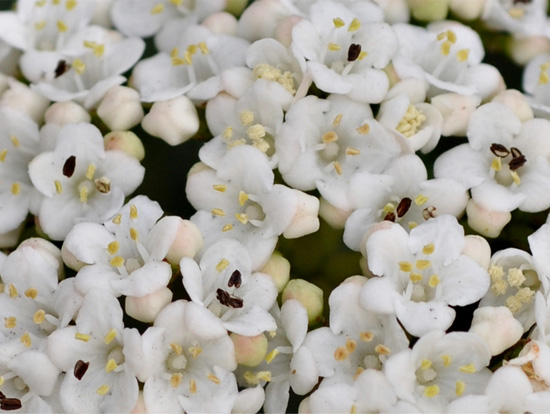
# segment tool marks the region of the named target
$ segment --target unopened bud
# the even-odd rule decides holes
[[[267,274],[271,277],[275,284],[279,293],[282,291],[288,282],[290,277],[290,262],[276,251],[275,253],[273,253],[268,261],[260,271],[261,272]]]
[[[65,101],[61,102],[56,102],[49,106],[44,115],[45,123],[54,124],[61,126],[71,123],[75,123],[84,122],[88,123],[92,120],[90,114],[80,105],[72,101]]]
[[[468,202],[466,209],[466,213],[468,217],[468,225],[473,229],[482,235],[487,237],[494,238],[498,236],[503,228],[511,219],[511,213],[506,211],[502,212],[487,209],[474,202],[472,198]]]
[[[349,211],[340,209],[334,206],[328,202],[325,198],[321,197],[320,199],[319,214],[332,228],[337,229],[343,229],[346,221],[353,211]]]
[[[318,198],[307,194],[298,190],[293,190],[297,200],[296,206],[296,211],[292,220],[283,233],[284,237],[289,239],[301,237],[308,234],[316,232],[319,228],[320,225],[318,217],[319,209],[319,202]]]
[[[524,66],[525,65],[538,55],[550,52],[550,40],[545,36],[533,36],[521,37],[511,36],[508,43],[507,48],[508,55],[520,66]]]
[[[61,280],[64,274],[64,270],[61,251],[58,247],[49,241],[42,238],[34,237],[24,240],[17,248],[17,250],[28,248],[32,249],[36,252],[40,254],[41,258],[47,262],[51,266],[58,269],[58,276]]]
[[[480,17],[483,11],[484,5],[485,7],[486,0],[470,0],[466,1],[462,0],[450,0],[450,10],[458,17],[462,20],[474,20]]]
[[[140,99],[140,94],[134,89],[128,87],[117,85],[113,85],[107,92],[101,101],[97,109],[97,114],[105,124],[112,130],[126,130],[131,128],[140,123],[144,116],[144,113]]]
[[[476,309],[473,315],[472,324],[469,332],[474,333],[483,338],[489,346],[492,356],[498,355],[515,344],[522,337],[523,331],[523,326],[518,320],[514,318],[512,313],[506,306],[493,307],[487,306]]]
[[[323,309],[323,290],[308,281],[301,279],[294,279],[289,281],[282,294],[282,303],[289,299],[296,299],[306,308],[308,316],[309,323],[315,322],[321,318]]]
[[[218,12],[210,15],[202,22],[202,26],[207,27],[211,32],[213,34],[236,35],[238,25],[237,20],[234,15],[227,12]]]
[[[26,85],[12,78],[8,78],[9,89],[4,92],[0,100],[0,107],[10,107],[25,113],[37,123],[41,123],[43,119],[45,110],[46,110],[50,102],[39,93]]]
[[[534,118],[533,111],[528,101],[525,96],[520,92],[516,90],[512,89],[508,89],[496,95],[492,100],[492,102],[500,103],[506,106],[512,110],[519,119],[523,122]]]
[[[249,367],[254,367],[260,364],[264,359],[267,353],[268,345],[268,341],[265,335],[262,333],[256,336],[249,337],[240,335],[235,333],[231,333],[230,337],[233,341],[237,363]]]
[[[127,296],[125,300],[125,310],[128,315],[139,321],[147,323],[153,323],[159,313],[165,306],[171,302],[173,294],[171,290],[166,287],[162,288],[145,296],[137,297]]]
[[[443,116],[444,120],[441,132],[443,136],[466,136],[466,133],[471,115],[481,102],[481,98],[476,95],[469,96],[456,93],[446,93],[435,96],[431,100],[431,104],[439,110]]]
[[[73,253],[68,250],[66,243],[64,243],[61,248],[61,253],[62,259],[66,266],[73,270],[78,271],[88,263],[83,262],[76,258],[76,257]]]
[[[123,151],[140,161],[145,157],[145,150],[142,142],[137,135],[130,131],[113,131],[104,136],[104,144],[105,150],[118,150]]]
[[[462,253],[475,261],[485,269],[488,269],[489,267],[491,256],[491,248],[489,244],[486,239],[480,236],[476,235],[465,235],[465,243],[463,248]]]
[[[418,20],[425,22],[431,22],[440,20],[444,20],[447,16],[449,5],[449,0],[407,0],[413,17]]]
[[[0,234],[0,248],[8,248],[15,247],[17,244],[20,236],[25,226],[25,223],[22,223],[19,227],[13,230]]]
[[[166,260],[173,265],[177,265],[183,257],[188,257],[193,258],[203,247],[203,238],[201,232],[195,224],[188,220],[186,220],[176,216],[168,216],[160,220],[157,224],[157,226],[169,226],[175,230],[174,238],[166,256]]]

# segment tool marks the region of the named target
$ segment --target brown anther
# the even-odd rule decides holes
[[[0,391],[0,400],[2,400],[6,398],[5,394]]]
[[[513,0],[513,4],[515,5],[516,4],[530,4],[532,0]]]
[[[517,158],[523,156],[522,152],[516,147],[511,147],[510,150],[512,157],[513,158]]]
[[[78,360],[75,365],[74,368],[73,373],[79,382],[87,371],[89,366],[89,362],[85,362],[81,360]]]
[[[110,192],[110,190],[111,180],[106,177],[97,178],[94,182],[96,189],[101,193],[106,194]]]
[[[385,215],[384,220],[388,221],[395,222],[396,218],[396,214],[395,213],[390,211]]]
[[[55,74],[55,78],[57,78],[62,75],[70,69],[71,65],[66,62],[68,61],[63,60],[59,60],[56,67],[54,72]]]
[[[422,210],[422,214],[425,220],[436,217],[437,215],[437,210],[435,206],[430,206]]]
[[[517,170],[525,164],[526,160],[525,156],[524,155],[520,155],[522,156],[514,157],[509,163],[509,167],[511,171],[515,171]]]
[[[510,152],[504,145],[497,143],[493,143],[490,148],[491,152],[496,156],[500,158],[504,158],[510,154]]]
[[[238,288],[241,286],[242,280],[240,271],[236,270],[231,274],[231,275],[228,282],[228,287],[234,287]]]
[[[63,175],[69,178],[72,176],[75,170],[76,162],[76,156],[72,155],[68,158],[67,158],[63,166],[62,171]]]
[[[412,201],[409,197],[404,197],[399,203],[396,209],[397,217],[402,217],[407,213],[410,208]]]
[[[230,295],[228,292],[218,288],[216,292],[216,295],[217,299],[222,305],[227,306],[233,308],[242,308],[244,303],[242,299],[235,296]]]
[[[359,44],[355,44],[351,43],[348,50],[347,60],[350,62],[355,61],[359,56],[361,52],[361,45]]]
[[[15,410],[22,408],[22,404],[20,400],[16,398],[4,398],[0,400],[0,409],[8,411]]]

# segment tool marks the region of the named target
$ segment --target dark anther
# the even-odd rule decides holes
[[[515,171],[521,167],[525,164],[526,160],[525,156],[521,155],[521,156],[513,158],[509,163],[509,167],[511,171]]]
[[[5,394],[0,391],[0,400],[2,400],[6,398]]]
[[[347,60],[350,62],[355,61],[359,56],[361,52],[361,45],[359,44],[350,44],[348,51],[348,53]]]
[[[515,5],[516,4],[530,4],[532,0],[513,0],[513,4]]]
[[[20,400],[16,398],[4,398],[0,400],[0,409],[8,411],[15,410],[22,408],[22,404]]]
[[[422,212],[423,218],[426,220],[436,217],[437,215],[436,207],[434,206],[430,206],[422,210]]]
[[[64,60],[59,60],[56,67],[55,72],[55,78],[56,78],[64,74],[64,73],[70,69],[70,64],[69,64]]]
[[[402,217],[407,213],[410,208],[412,201],[409,197],[404,197],[399,203],[396,209],[397,217]]]
[[[220,304],[233,308],[242,308],[244,303],[244,301],[240,298],[231,295],[227,292],[219,288],[218,288],[216,292],[217,294],[217,298],[220,303]]]
[[[517,158],[522,156],[523,155],[521,151],[517,148],[516,147],[512,147],[511,146],[510,151],[512,155],[512,158]]]
[[[496,143],[492,143],[490,148],[491,152],[496,156],[502,158],[504,158],[510,154],[510,152],[504,145]]]
[[[228,282],[228,287],[233,287],[234,285],[237,289],[238,288],[241,286],[242,280],[240,271],[236,270],[231,274],[231,275]]]
[[[73,155],[66,159],[66,160],[63,166],[62,172],[64,176],[70,178],[73,174],[75,170],[76,163],[76,159],[74,155]]]
[[[87,371],[89,366],[89,362],[85,362],[81,360],[78,360],[75,365],[73,373],[75,377],[79,380],[81,380],[84,375]]]
[[[389,212],[385,215],[384,220],[395,222],[396,218],[396,216],[394,212]]]

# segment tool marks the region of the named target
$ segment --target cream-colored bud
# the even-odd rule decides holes
[[[243,12],[239,20],[238,35],[252,42],[267,37],[273,37],[278,23],[283,19],[291,15],[289,8],[279,0],[258,0],[251,3]]]
[[[522,337],[523,331],[523,326],[518,320],[514,318],[512,313],[506,306],[493,307],[487,306],[476,309],[473,315],[472,324],[469,332],[474,333],[483,338],[489,346],[492,356],[498,355],[515,344]]]
[[[301,237],[308,234],[316,232],[319,228],[320,224],[318,217],[319,209],[319,199],[315,197],[298,190],[293,190],[297,200],[297,209],[291,222],[283,232],[283,236],[289,239]]]
[[[465,243],[463,248],[462,253],[475,261],[481,266],[485,269],[488,269],[489,267],[491,255],[491,248],[489,244],[486,239],[480,236],[476,235],[465,235]]]
[[[230,337],[233,342],[235,350],[235,355],[237,363],[248,367],[254,367],[260,364],[266,356],[268,347],[268,341],[266,336],[262,333],[256,336],[249,337],[240,335],[235,333],[231,333]]]
[[[412,15],[416,19],[425,22],[431,22],[446,19],[449,7],[449,0],[407,0],[408,4],[410,8]]]
[[[382,9],[384,13],[384,21],[391,24],[400,23],[408,23],[410,19],[410,11],[406,0],[385,0],[377,2],[377,3]]]
[[[282,291],[288,282],[290,277],[290,262],[280,254],[277,252],[273,253],[268,261],[260,271],[261,272],[269,275],[273,280],[277,288],[278,292]]]
[[[458,17],[463,20],[474,20],[480,17],[483,11],[484,5],[485,7],[486,0],[450,0],[450,10]]]
[[[25,113],[37,123],[41,123],[44,117],[44,113],[48,106],[50,101],[37,92],[26,85],[10,77],[8,80],[9,89],[4,92],[0,100],[0,107],[10,107]]]
[[[234,15],[227,12],[218,12],[210,15],[205,19],[203,20],[202,25],[208,28],[213,34],[236,35],[238,25],[237,20]]]
[[[84,122],[88,123],[92,120],[90,114],[80,105],[72,101],[65,101],[61,102],[56,102],[49,106],[44,115],[45,122],[62,126],[67,125],[65,124]]]
[[[162,219],[161,222],[170,220],[171,226],[177,229],[174,238],[166,256],[166,260],[173,265],[177,265],[183,257],[189,257],[193,258],[203,247],[203,238],[201,233],[197,226],[190,221],[174,216],[170,216]]]
[[[154,103],[149,113],[142,119],[142,126],[144,130],[153,136],[161,138],[170,145],[174,146],[182,143],[186,141],[194,135],[198,131],[200,124],[196,108],[189,98],[183,95],[176,98],[163,101],[158,101]]]
[[[274,37],[277,40],[282,44],[288,48],[292,42],[292,31],[295,25],[301,21],[302,17],[296,15],[292,15],[285,18],[280,21],[275,28]]]
[[[492,238],[498,237],[501,231],[504,227],[511,219],[511,212],[500,212],[487,209],[479,205],[471,199],[468,202],[466,209],[466,213],[468,217],[468,225],[477,232],[484,236]]]
[[[310,397],[308,396],[301,401],[298,408],[298,414],[311,414],[310,403]]]
[[[73,270],[78,271],[88,263],[83,262],[76,258],[76,257],[73,253],[69,251],[66,244],[64,243],[61,248],[61,251],[62,259],[66,266]]]
[[[49,241],[42,238],[35,237],[24,240],[17,248],[18,250],[30,248],[39,253],[42,258],[46,261],[53,267],[57,267],[58,271],[58,275],[59,279],[62,279],[64,275],[64,270],[61,250],[55,245]]]
[[[104,136],[104,144],[105,150],[118,150],[123,151],[140,161],[145,157],[145,150],[142,142],[137,135],[130,131],[113,131]]]
[[[306,308],[308,316],[309,323],[317,321],[321,318],[323,309],[323,290],[317,286],[303,279],[292,279],[287,284],[282,294],[282,303],[289,299],[296,299]]]
[[[325,198],[321,197],[320,199],[319,214],[332,228],[337,229],[343,229],[346,221],[353,211],[349,211],[340,209],[334,206],[328,202]]]
[[[144,113],[140,98],[140,94],[134,89],[127,87],[118,85],[114,85],[106,92],[97,109],[97,113],[106,126],[112,130],[127,130],[139,124],[144,117]]]
[[[22,223],[19,227],[15,229],[5,233],[0,234],[0,248],[8,248],[15,247],[17,244],[20,236],[25,227],[25,223]]]
[[[525,65],[535,57],[540,54],[550,52],[550,39],[544,36],[515,37],[511,36],[507,45],[507,53],[518,65],[523,66]]]
[[[511,109],[522,122],[535,118],[534,117],[533,111],[525,95],[518,91],[513,89],[508,89],[496,95],[492,100],[492,102],[500,103],[506,106]]]
[[[142,297],[135,297],[127,296],[125,300],[125,310],[128,315],[139,321],[147,323],[153,323],[159,313],[165,306],[171,302],[173,294],[171,290],[166,287],[164,287],[156,291]]]
[[[374,224],[370,226],[364,234],[361,241],[360,250],[363,256],[367,258],[367,254],[366,247],[367,241],[370,236],[377,231],[381,230],[385,230],[390,228],[395,224],[390,221],[385,220]]]
[[[466,132],[468,127],[470,116],[481,103],[481,98],[476,95],[468,96],[456,93],[446,93],[435,96],[431,100],[431,104],[438,109],[443,116],[444,120],[441,132],[443,136],[466,136]]]

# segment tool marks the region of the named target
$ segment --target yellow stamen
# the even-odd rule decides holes
[[[350,147],[348,147],[345,152],[347,154],[345,155],[353,156],[358,155],[360,154],[360,150]]]
[[[79,332],[75,333],[75,339],[85,342],[88,342],[91,337],[91,336],[87,334],[77,333]]]
[[[33,316],[33,322],[36,324],[40,324],[44,322],[46,313],[45,312],[44,310],[40,309],[38,310],[37,310]]]
[[[443,365],[446,367],[450,366],[450,365],[452,361],[452,357],[449,355],[441,355],[441,358],[443,362]]]
[[[403,261],[398,263],[401,271],[405,272],[409,272],[412,271],[413,267],[412,263],[411,263],[407,261]]]
[[[367,52],[365,51],[361,51],[357,59],[359,61],[363,60],[366,56],[367,58]]]
[[[20,339],[20,342],[27,348],[31,346],[31,338],[28,332],[25,332]]]
[[[58,31],[61,32],[66,32],[68,31],[68,27],[65,22],[61,21],[63,20],[58,20],[56,23]]]
[[[383,355],[387,355],[391,353],[391,350],[386,346],[382,344],[378,344],[375,348],[375,352],[380,354]]]
[[[197,386],[195,380],[191,379],[189,382],[189,389],[190,393],[195,394],[197,391]]]
[[[218,185],[213,185],[213,189],[217,191],[222,192],[222,193],[226,191],[227,187],[226,185],[220,184],[216,184]]]
[[[198,48],[197,45],[194,45],[192,44],[188,46],[186,50],[192,55],[196,54]]]
[[[187,49],[184,53],[183,57],[185,64],[190,65],[192,65],[192,56],[191,54]]]
[[[334,119],[333,122],[333,126],[338,126],[340,123],[343,116],[343,114],[342,113],[338,114]]]
[[[356,18],[354,18],[350,24],[348,28],[349,33],[350,32],[357,31],[361,26],[361,22]]]
[[[546,62],[540,66],[541,71],[539,77],[539,84],[545,85],[543,84],[548,84],[549,80],[549,76],[547,71],[550,66],[550,62]]]
[[[370,342],[373,340],[374,336],[375,335],[371,332],[361,332],[359,335],[360,339],[365,342]]]
[[[28,288],[24,293],[26,297],[34,299],[37,297],[38,293],[37,289],[30,287],[32,288]]]
[[[106,395],[109,390],[110,389],[108,385],[104,384],[103,383],[96,391],[96,393],[103,396],[104,395]]]
[[[432,367],[432,363],[433,362],[427,359],[423,359],[421,363],[420,369],[424,370]]]
[[[96,57],[102,57],[104,53],[105,47],[104,45],[93,41],[89,41],[85,40],[84,41],[83,43],[85,47],[92,49],[93,52]]]
[[[329,51],[337,51],[341,50],[341,46],[337,44],[333,43],[329,43],[327,46]]]
[[[7,148],[6,150],[5,148],[0,151],[0,162],[4,162],[7,154]]]
[[[518,171],[511,171],[511,176],[516,186],[519,186],[521,182],[521,180],[517,172]]]
[[[87,166],[87,171],[85,176],[88,180],[92,180],[94,176],[96,167],[95,166],[94,164],[89,164],[88,168]]]
[[[239,222],[243,223],[241,224],[246,224],[248,222],[248,218],[247,214],[241,213],[236,213],[235,216]]]
[[[351,353],[356,349],[357,345],[356,341],[355,341],[351,339],[347,339],[346,342],[345,346],[348,352]]]
[[[219,273],[226,269],[229,264],[229,262],[227,259],[223,258],[215,267],[218,273]]]
[[[458,380],[457,382],[456,380],[455,391],[456,396],[460,396],[464,393],[466,385],[463,381]]]
[[[205,42],[200,42],[199,41],[198,46],[200,50],[203,55],[206,55],[210,53],[210,51]]]
[[[468,59],[469,55],[469,49],[462,49],[458,51],[456,55],[459,62],[464,62]]]
[[[413,283],[417,283],[421,281],[423,278],[423,276],[421,274],[413,272],[413,273],[410,274],[410,279]]]
[[[249,198],[248,193],[247,195],[244,191],[240,191],[238,197],[240,206],[244,206],[244,205]]]
[[[339,361],[339,362],[343,361],[348,358],[349,354],[348,350],[344,347],[340,346],[335,350],[334,355],[335,360]]]
[[[429,398],[430,398],[434,397],[438,395],[440,391],[438,386],[436,385],[430,385],[432,386],[427,386],[424,390],[424,395]]]
[[[121,223],[122,216],[121,214],[117,214],[112,220],[113,225],[114,224],[118,224],[117,225]]]
[[[446,41],[441,44],[441,54],[445,56],[447,56],[450,54],[450,50],[452,46],[452,43],[448,41]]]
[[[34,25],[35,30],[39,31],[40,30],[44,29],[47,23],[46,20],[43,20],[36,22]]]
[[[338,136],[334,131],[330,131],[325,133],[322,135],[322,142],[326,144],[337,141],[338,140]]]
[[[465,373],[475,373],[476,371],[475,365],[472,363],[473,364],[464,365],[459,367],[459,371]]]
[[[17,148],[20,147],[20,142],[16,136],[15,135],[11,135],[10,138],[11,141],[13,146]]]
[[[82,186],[80,189],[80,202],[85,203],[87,202],[88,197],[88,189],[86,186]]]
[[[434,288],[440,283],[440,279],[436,274],[432,274],[434,275],[430,276],[428,284],[430,287]]]
[[[218,385],[222,382],[221,381],[218,377],[211,373],[207,375],[207,379]]]
[[[357,128],[357,132],[362,135],[367,135],[370,131],[370,125],[365,123],[366,124],[364,124]]]
[[[211,213],[214,215],[221,216],[225,216],[225,212],[221,209],[217,208],[215,208],[211,210]]]
[[[110,242],[107,247],[107,250],[110,255],[112,255],[118,252],[120,246],[119,242],[115,240],[115,241]]]
[[[194,360],[195,359],[202,353],[202,349],[198,346],[191,346],[193,347],[189,347],[188,350],[193,356]]]
[[[57,194],[61,194],[63,190],[63,188],[61,182],[59,180],[55,180],[54,184],[55,186],[56,192]]]
[[[176,343],[170,343],[170,346],[173,351],[178,355],[181,355],[183,350],[181,345],[180,345]]]
[[[11,188],[11,193],[14,195],[18,195],[20,192],[21,191],[21,187],[19,183],[17,182],[13,182]]]
[[[105,344],[110,344],[115,338],[117,334],[117,331],[113,328],[105,335],[104,340]]]
[[[452,43],[453,44],[455,44],[457,40],[457,37],[454,31],[450,30],[449,29],[446,33],[448,41]]]
[[[173,373],[170,379],[170,383],[173,388],[177,388],[181,384],[183,376],[181,373]]]
[[[185,60],[179,57],[172,57],[171,60],[171,64],[174,66],[183,65],[185,64]]]
[[[435,247],[433,243],[432,243],[425,245],[422,250],[422,253],[426,255],[429,255],[433,253],[435,249]]]
[[[417,269],[422,270],[429,268],[431,266],[431,262],[428,260],[417,260],[415,265]]]
[[[343,27],[345,24],[345,22],[340,18],[338,17],[333,19],[334,26],[337,28]]]
[[[417,225],[418,227],[418,223],[417,223],[413,221],[409,222],[408,221],[408,225],[409,229],[412,229],[416,227]]]
[[[133,241],[138,241],[139,237],[139,233],[138,230],[132,227],[131,229],[130,227],[130,236]]]
[[[138,217],[138,211],[136,206],[132,204],[131,206],[130,204],[130,218],[133,219],[137,219]]]
[[[77,6],[77,1],[75,0],[67,0],[65,4],[65,7],[67,11],[71,11],[73,9]]]
[[[422,205],[428,201],[429,199],[427,196],[420,194],[415,198],[415,204],[420,205],[418,206]]]
[[[152,15],[161,13],[164,9],[164,4],[162,3],[158,3],[151,9],[150,14],[152,14]]]
[[[110,264],[114,267],[119,267],[123,266],[125,261],[123,257],[119,256],[115,256],[110,260]]]
[[[229,231],[233,229],[233,225],[229,223],[227,224],[222,227],[222,231],[225,232]]]
[[[269,371],[259,371],[256,375],[258,379],[268,382],[272,381],[271,380],[271,372]]]
[[[17,324],[17,322],[16,317],[5,317],[5,325],[4,323],[5,328],[10,329],[15,328]]]
[[[342,168],[341,164],[337,161],[334,161],[333,164],[333,166],[335,170],[338,175],[342,175]]]
[[[18,292],[16,288],[13,284],[10,283],[8,286],[8,289],[10,298],[16,298],[18,296]]]
[[[105,367],[105,371],[108,373],[109,373],[115,370],[118,366],[115,360],[111,358],[111,359],[108,360]]]
[[[274,349],[266,355],[265,359],[268,364],[270,364],[276,356],[280,353],[278,349],[276,348]]]
[[[73,60],[72,66],[77,74],[82,74],[84,71],[86,67],[86,66],[82,60],[78,58],[77,58]]]

